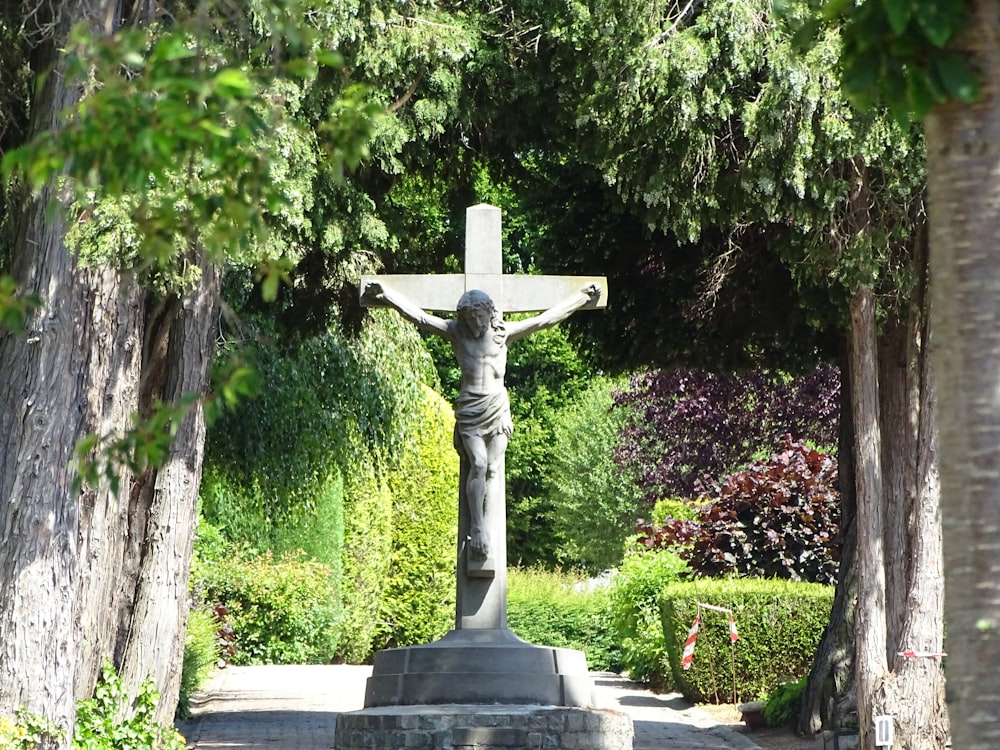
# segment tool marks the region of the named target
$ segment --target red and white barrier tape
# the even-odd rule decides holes
[[[686,639],[683,651],[681,664],[683,670],[689,670],[693,659],[693,655],[699,627],[700,617],[700,611],[696,617]]]
[[[947,656],[947,653],[942,651],[925,651],[906,650],[897,652],[898,655],[908,658],[935,658]]]

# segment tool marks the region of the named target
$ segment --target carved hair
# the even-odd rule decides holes
[[[496,311],[495,305],[491,298],[483,291],[477,289],[473,289],[465,292],[460,298],[455,309],[460,312],[464,310],[475,309],[488,309],[492,312]]]
[[[505,326],[500,312],[488,294],[478,289],[473,289],[465,292],[458,301],[456,308],[460,318],[463,310],[472,310],[483,309],[490,311],[490,325],[493,331],[501,334],[505,332]],[[501,342],[495,338],[497,344]]]

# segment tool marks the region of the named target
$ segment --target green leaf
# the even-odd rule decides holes
[[[343,57],[337,52],[326,50],[316,53],[316,60],[318,64],[330,67],[341,67],[343,64]]]
[[[879,49],[869,48],[845,61],[845,69],[842,77],[844,88],[861,109],[870,106],[872,96],[879,82],[882,65],[882,57]]]
[[[979,78],[970,67],[966,58],[957,52],[947,51],[935,56],[934,65],[941,84],[946,94],[967,103],[977,100],[980,94]]]
[[[902,35],[906,28],[910,19],[914,4],[913,0],[884,0],[884,8],[893,32],[898,35]]]
[[[841,17],[846,14],[853,4],[852,0],[830,0],[823,5],[822,12],[823,18],[827,20],[833,20]]]
[[[218,93],[220,91],[231,96],[248,96],[252,95],[254,89],[252,83],[244,72],[233,68],[222,69],[214,78],[213,83]]]
[[[792,36],[792,44],[795,49],[803,53],[811,49],[816,43],[822,26],[819,20],[814,18],[808,20],[799,27]]]
[[[964,25],[966,17],[963,4],[956,2],[948,2],[944,0],[924,0],[917,2],[911,0],[907,3],[912,5],[917,21],[927,39],[938,48],[944,47],[951,39],[957,29]]]
[[[923,119],[934,105],[941,102],[944,98],[933,82],[929,71],[921,68],[910,68],[906,74],[906,98],[910,112],[916,119]]]
[[[228,138],[231,134],[230,129],[226,128],[211,120],[203,120],[199,122],[199,127],[215,136],[222,138]]]

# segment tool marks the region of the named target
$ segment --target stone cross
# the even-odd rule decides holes
[[[590,281],[601,285],[601,297],[588,307],[605,307],[607,298],[607,285],[605,277],[530,275],[511,275],[502,273],[501,228],[501,211],[497,207],[482,204],[467,208],[465,272],[460,274],[391,274],[361,277],[360,287],[363,292],[368,282],[383,282],[404,295],[420,308],[429,311],[455,311],[458,300],[466,291],[477,289],[486,293],[502,313],[542,311],[578,291]],[[501,466],[491,496],[502,500],[491,504],[486,513],[487,532],[491,541],[489,558],[477,561],[464,552],[470,524],[467,502],[459,502],[459,525],[456,618],[456,630],[489,630],[506,628],[506,516],[504,478]],[[463,459],[459,487],[465,487],[468,469]],[[363,298],[363,303],[372,307],[378,304]]]

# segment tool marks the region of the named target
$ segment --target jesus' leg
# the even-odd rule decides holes
[[[471,435],[462,435],[462,442],[469,465],[469,472],[466,487],[466,492],[470,515],[469,544],[469,553],[473,560],[485,560],[489,553],[489,544],[485,521],[485,505],[487,489],[488,450],[486,441],[482,437]]]
[[[484,528],[488,528],[493,525],[488,519],[497,513],[495,506],[505,501],[501,483],[503,479],[502,475],[504,454],[509,440],[508,435],[504,433],[500,433],[489,438],[486,443],[487,454],[485,492],[483,502]]]

